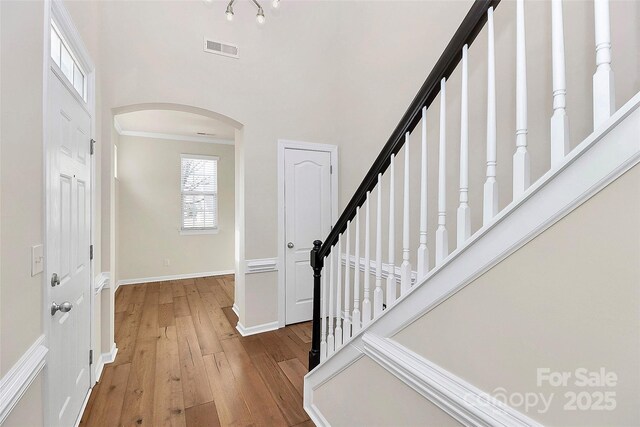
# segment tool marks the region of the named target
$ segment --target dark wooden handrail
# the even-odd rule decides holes
[[[310,262],[314,272],[313,328],[312,335],[312,347],[309,353],[309,370],[315,368],[320,362],[320,348],[321,322],[326,320],[321,318],[320,310],[321,286],[321,274],[324,264],[324,258],[330,254],[332,248],[338,241],[340,235],[346,230],[348,222],[354,218],[358,208],[364,204],[368,192],[373,190],[377,184],[378,175],[385,172],[390,163],[391,156],[398,153],[404,144],[405,133],[412,132],[419,123],[422,117],[421,112],[424,106],[429,107],[440,91],[440,83],[443,78],[448,79],[461,60],[464,45],[471,45],[486,23],[488,9],[497,7],[501,0],[476,0],[449,43],[383,148],[338,220],[324,242],[316,240],[310,254]]]
[[[490,7],[497,7],[501,0],[476,0],[465,17],[461,24],[405,113],[358,188],[319,250],[318,255],[323,258],[329,255],[331,249],[337,242],[339,237],[346,229],[348,222],[355,218],[357,210],[366,200],[367,192],[372,191],[377,183],[378,174],[385,172],[390,163],[391,155],[399,152],[404,143],[405,134],[414,130],[421,120],[421,111],[423,107],[429,107],[439,92],[442,78],[448,79],[462,59],[462,49],[465,44],[470,46],[487,21],[487,12]]]

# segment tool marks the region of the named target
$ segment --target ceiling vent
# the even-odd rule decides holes
[[[207,52],[234,58],[239,58],[238,53],[238,47],[233,45],[211,40],[204,38],[204,51]]]

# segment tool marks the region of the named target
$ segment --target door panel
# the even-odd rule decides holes
[[[309,263],[309,255],[314,240],[322,239],[329,233],[331,225],[331,152],[294,149],[285,149],[285,240],[288,245],[285,249],[286,267],[286,316],[285,323],[290,324],[312,319],[313,273]]]
[[[49,352],[47,370],[48,380],[50,419],[53,426],[70,426],[75,423],[90,387],[89,351],[90,347],[90,323],[91,269],[89,256],[90,234],[91,171],[89,157],[91,119],[84,107],[54,72],[50,71],[49,79],[47,159],[48,170],[47,181],[47,232],[46,249],[48,278],[56,273],[60,280],[59,285],[49,288],[50,303],[70,302],[73,306],[69,312],[44,313],[49,319]]]

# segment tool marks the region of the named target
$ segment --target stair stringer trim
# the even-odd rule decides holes
[[[437,267],[433,269],[392,306],[355,335],[331,356],[304,377],[304,408],[317,425],[330,425],[313,402],[313,392],[365,355],[362,337],[367,332],[385,338],[391,337],[442,303],[570,213],[616,179],[640,162],[640,141],[637,137],[640,133],[640,91],[588,137],[568,154],[563,163],[551,169],[527,190],[521,197],[506,207],[489,223],[475,233],[464,246],[455,250]],[[621,141],[616,139],[617,131],[625,132]]]
[[[382,338],[366,332],[362,337],[364,345],[365,354],[386,370],[462,424],[468,426],[542,427],[542,425],[483,391],[394,341],[388,338]]]

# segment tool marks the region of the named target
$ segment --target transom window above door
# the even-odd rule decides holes
[[[181,159],[181,182],[182,216],[181,230],[187,234],[196,233],[206,233],[217,232],[218,226],[217,168],[219,157],[212,156],[192,155],[182,154]]]
[[[87,99],[86,73],[82,69],[79,63],[74,56],[68,44],[57,27],[54,21],[51,21],[51,44],[50,51],[51,57],[69,83],[85,102]]]

